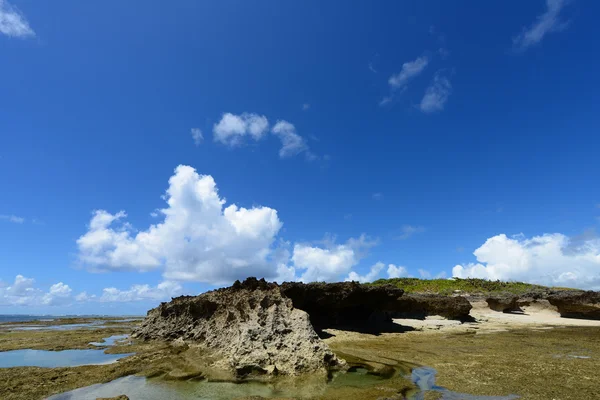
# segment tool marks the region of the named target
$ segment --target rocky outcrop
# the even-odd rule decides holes
[[[394,309],[396,300],[403,295],[404,291],[392,285],[370,286],[354,282],[324,283],[312,283],[286,282],[281,285],[281,290],[292,302],[294,307],[306,311],[310,316],[310,320],[317,330],[329,327],[350,327],[358,325],[371,325],[391,320],[390,316]]]
[[[339,359],[317,335],[306,312],[295,306],[278,285],[253,278],[249,278],[243,282],[238,281],[231,287],[208,292],[197,296],[182,296],[149,311],[146,318],[133,334],[136,338],[168,340],[186,343],[190,346],[199,346],[211,350],[218,356],[214,367],[229,370],[238,378],[254,375],[274,375],[279,374],[292,375],[344,368],[345,362]]]
[[[574,318],[593,319],[600,320],[600,292],[588,291],[577,291],[567,290],[565,291],[558,291],[550,293],[547,297],[547,299],[552,305],[557,307],[558,311],[562,317]]]
[[[130,400],[128,396],[124,395],[119,395],[119,396],[108,398],[98,398],[95,400]]]
[[[438,315],[450,319],[465,320],[469,319],[469,314],[472,306],[466,298],[459,296],[447,296],[435,294],[406,294],[394,301],[393,314],[394,317],[403,318],[416,318],[421,319],[431,315]]]
[[[486,301],[490,309],[495,311],[507,313],[520,310],[518,303],[520,297],[515,295],[505,294],[503,295],[496,295],[486,298]]]

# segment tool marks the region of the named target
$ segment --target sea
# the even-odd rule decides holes
[[[36,320],[52,320],[62,318],[94,318],[109,317],[106,315],[0,315],[0,324],[8,322],[26,322]],[[112,315],[111,318],[115,318],[117,316]]]

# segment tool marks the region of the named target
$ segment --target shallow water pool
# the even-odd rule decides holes
[[[5,368],[29,366],[53,368],[60,367],[73,367],[85,365],[100,365],[113,363],[132,354],[105,354],[103,350],[75,350],[53,351],[25,349],[26,350],[16,350],[0,352],[0,368]]]

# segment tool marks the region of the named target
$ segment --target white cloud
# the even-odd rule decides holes
[[[400,240],[404,240],[409,238],[415,234],[419,233],[423,233],[425,230],[425,228],[421,226],[404,225],[400,228],[402,233],[398,236],[395,238]]]
[[[198,146],[204,141],[204,138],[201,129],[197,128],[192,128],[191,131],[191,135],[194,141],[194,143],[197,147]]]
[[[425,69],[429,62],[428,58],[426,56],[422,56],[412,61],[404,63],[400,72],[391,76],[388,81],[389,84],[392,89],[400,89],[404,87],[410,80],[417,76]]]
[[[20,11],[5,0],[0,0],[0,33],[4,34],[10,37],[26,38],[35,36],[35,33],[30,26],[24,15]]]
[[[123,210],[115,214],[111,214],[104,210],[95,210],[90,222],[88,231],[77,240],[80,261],[84,264],[92,266],[99,266],[103,269],[132,269],[145,271],[161,267],[160,249],[153,247],[153,239],[148,232],[140,232],[133,237],[129,224],[123,224],[117,228],[111,227],[127,216]]]
[[[381,262],[378,262],[372,266],[369,271],[366,275],[360,275],[353,271],[350,272],[348,276],[345,280],[348,281],[357,281],[363,283],[371,282],[377,279],[378,276],[385,266],[385,264]]]
[[[24,218],[13,215],[0,215],[0,220],[3,220],[14,223],[22,224],[25,220]]]
[[[175,297],[182,294],[183,290],[182,286],[179,283],[170,281],[165,281],[154,287],[152,287],[146,284],[142,285],[134,285],[128,290],[123,290],[123,291],[113,287],[103,289],[102,295],[97,300],[101,302],[127,302],[149,300],[157,301],[170,299],[171,297]]]
[[[539,43],[548,33],[562,30],[567,27],[567,22],[561,20],[560,13],[569,0],[546,0],[546,11],[542,14],[538,16],[536,21],[529,27],[524,29],[520,34],[513,38],[513,45],[517,48],[523,50]]]
[[[418,269],[419,274],[421,279],[431,279],[432,276],[430,272],[426,270],[422,269]]]
[[[84,302],[89,301],[95,298],[97,296],[93,295],[88,295],[87,292],[84,291],[75,296],[74,299],[78,302]]]
[[[50,287],[49,292],[44,295],[42,299],[42,303],[46,305],[56,305],[69,303],[71,301],[71,297],[72,289],[67,285],[61,282],[55,284]]]
[[[28,306],[55,305],[66,304],[71,301],[71,288],[62,282],[57,283],[51,286],[47,293],[38,288],[34,288],[35,280],[32,278],[27,278],[18,274],[15,278],[14,283],[9,286],[0,286],[0,305],[17,306]]]
[[[570,238],[560,233],[548,234],[527,238],[521,234],[509,238],[504,233],[488,239],[485,243],[473,252],[478,262],[464,265],[456,265],[452,270],[453,276],[461,278],[469,277],[496,280],[516,280],[552,286],[564,286],[600,290],[600,239],[595,235],[588,232],[582,236]]]
[[[388,278],[399,278],[405,276],[407,276],[408,272],[406,268],[402,266],[397,266],[393,264],[389,264],[387,270]]]
[[[382,200],[384,196],[382,193],[378,192],[377,193],[373,193],[372,198],[375,200]]]
[[[87,232],[77,240],[80,262],[90,267],[103,270],[114,270],[133,269],[142,271],[160,267],[164,269],[164,276],[170,280],[187,280],[219,284],[227,283],[253,275],[273,278],[277,273],[272,258],[275,250],[274,241],[282,225],[275,209],[258,206],[248,209],[232,204],[224,208],[226,200],[219,197],[215,181],[208,175],[200,175],[190,166],[178,166],[170,180],[166,195],[167,207],[159,211],[164,220],[134,235],[130,227],[118,224],[125,215],[124,211],[113,215],[103,210],[95,212]]]
[[[448,98],[451,93],[452,87],[448,79],[439,73],[437,73],[429,87],[427,88],[419,106],[419,108],[422,112],[429,113],[443,110]]]
[[[297,134],[294,125],[286,121],[278,121],[272,129],[272,133],[280,139],[282,146],[279,152],[279,157],[284,158],[294,156],[304,151],[308,151],[308,147],[304,139]]]
[[[134,285],[128,290],[119,290],[113,287],[103,289],[101,296],[91,295],[84,291],[74,296],[70,286],[62,282],[51,285],[47,292],[35,287],[35,280],[21,275],[17,275],[13,284],[9,286],[0,284],[0,306],[31,306],[35,307],[50,306],[66,306],[76,302],[88,302],[93,301],[108,302],[151,301],[165,300],[183,293],[183,288],[178,282],[165,281],[154,287],[147,285]]]
[[[221,119],[213,128],[213,137],[215,141],[220,142],[226,145],[233,147],[243,144],[244,138],[249,136],[256,141],[260,140],[267,133],[269,125],[268,120],[265,116],[252,113],[244,113],[240,115],[235,115],[231,113],[224,113]]]
[[[224,113],[219,123],[215,124],[213,128],[213,136],[215,141],[220,142],[231,147],[235,147],[244,143],[244,139],[247,135],[257,141],[264,137],[269,129],[269,123],[267,117],[251,113],[244,113],[240,115],[236,115],[229,113]],[[311,152],[308,145],[303,137],[297,134],[295,126],[290,122],[283,120],[278,120],[271,130],[271,133],[280,140],[281,146],[279,153],[280,158],[288,158],[304,152],[308,161],[312,161],[320,157]],[[308,104],[304,104],[302,109],[306,110],[311,106]]]
[[[304,103],[302,106],[302,110],[306,111],[306,110],[310,109],[310,104],[308,103]]]
[[[329,244],[324,247],[319,247],[300,244],[296,244],[293,250],[292,261],[296,270],[305,270],[299,279],[304,282],[319,281],[323,281],[327,282],[336,281],[347,275],[352,267],[358,264],[365,255],[366,250],[376,243],[369,240],[364,234],[357,239],[350,238],[345,244]]]

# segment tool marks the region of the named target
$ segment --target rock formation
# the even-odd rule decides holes
[[[393,314],[394,317],[408,318],[424,318],[430,315],[438,315],[450,319],[465,320],[469,319],[469,314],[472,307],[470,303],[465,297],[457,296],[447,296],[436,294],[406,294],[394,301]]]
[[[306,311],[310,316],[310,320],[316,329],[331,327],[344,327],[374,325],[381,322],[390,321],[390,316],[394,309],[396,300],[403,295],[404,291],[392,285],[370,286],[354,282],[324,283],[311,283],[307,284],[296,282],[286,282],[281,285],[282,292],[291,299],[294,307]]]
[[[501,295],[496,295],[485,298],[490,309],[495,311],[509,313],[507,312],[519,311],[520,309],[518,302],[520,298],[519,296],[510,294],[505,294]]]
[[[600,292],[588,291],[582,291],[567,290],[563,291],[558,291],[550,293],[547,297],[547,299],[552,305],[557,307],[558,311],[562,317],[592,319],[600,319]]]
[[[253,278],[249,278],[242,283],[238,281],[231,287],[207,292],[198,296],[182,296],[149,311],[146,318],[133,334],[136,338],[168,340],[187,343],[191,346],[200,346],[214,352],[218,357],[213,367],[229,370],[238,378],[254,375],[274,375],[279,374],[292,375],[330,370],[344,367],[345,362],[337,358],[315,332],[306,312],[294,307],[291,300],[283,294],[278,285]]]

